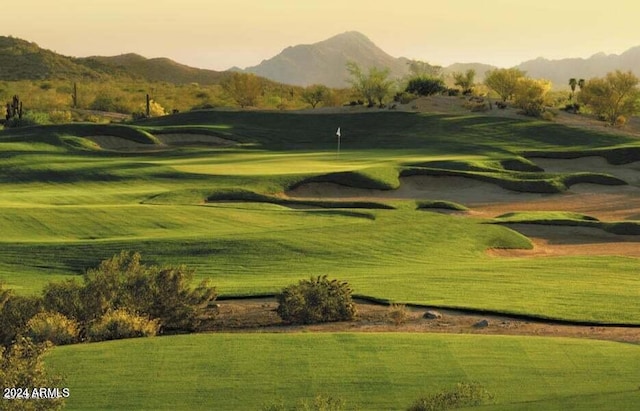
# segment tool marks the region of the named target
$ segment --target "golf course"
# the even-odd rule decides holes
[[[348,410],[405,410],[416,399],[462,383],[479,383],[493,396],[476,410],[631,410],[640,407],[640,138],[631,133],[500,114],[448,113],[342,107],[334,110],[269,111],[235,110],[198,110],[116,124],[71,123],[0,130],[0,281],[19,296],[39,295],[48,283],[76,278],[121,251],[140,252],[145,263],[185,265],[195,270],[195,281],[207,280],[217,288],[221,323],[226,302],[233,302],[235,309],[260,297],[268,304],[285,286],[322,275],[348,282],[356,298],[386,309],[388,304],[403,304],[417,312],[412,328],[388,324],[366,328],[346,322],[328,329],[280,325],[228,327],[214,323],[207,332],[56,346],[44,357],[47,368],[62,375],[70,393],[65,410],[178,409],[260,410],[272,404],[294,405],[321,395],[344,399]],[[428,330],[421,315],[426,309],[490,319],[481,334],[472,324],[447,332],[447,322],[440,319]],[[503,328],[514,321],[580,327],[580,333],[502,332]],[[625,331],[625,338],[606,335],[613,328]]]

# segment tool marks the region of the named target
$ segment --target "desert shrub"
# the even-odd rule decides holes
[[[555,115],[550,111],[544,111],[541,115],[541,119],[542,119],[546,121],[552,121],[555,119]]]
[[[87,330],[87,335],[90,341],[101,341],[130,338],[146,337],[155,336],[159,330],[159,325],[158,321],[134,314],[123,309],[108,312],[98,320],[90,325]]]
[[[296,285],[287,286],[277,297],[278,301],[277,314],[285,321],[297,324],[307,324],[324,322],[352,320],[356,313],[356,308],[352,300],[352,291],[347,282],[341,282],[337,280],[329,280],[326,275],[306,280],[302,280]]]
[[[59,313],[45,311],[37,314],[29,320],[26,326],[25,336],[30,338],[37,343],[49,341],[56,345],[70,344],[76,341],[79,333],[79,328],[77,322]]]
[[[408,409],[408,411],[438,411],[451,409],[455,408],[477,406],[485,402],[493,399],[493,396],[482,386],[476,383],[458,383],[455,388],[441,391],[431,395],[420,398],[413,403]]]
[[[387,319],[395,325],[398,326],[404,324],[408,320],[409,316],[409,312],[407,308],[404,304],[391,304],[387,313]]]
[[[35,387],[60,387],[64,386],[61,378],[47,373],[42,360],[42,356],[48,347],[46,344],[36,344],[25,338],[21,338],[10,346],[6,348],[0,346],[0,387],[30,388]],[[64,398],[70,394],[63,388],[60,392],[62,398],[53,398],[41,401],[36,401],[29,399],[2,400],[2,410],[7,411],[40,410],[38,411],[60,410],[64,405]]]
[[[72,115],[70,111],[59,110],[55,110],[50,112],[49,113],[49,119],[51,123],[56,124],[61,124],[70,123],[72,120]]]
[[[14,117],[7,120],[4,124],[5,128],[12,128],[48,124],[49,122],[49,117],[47,113],[29,110],[24,112],[22,118]]]
[[[408,84],[405,90],[406,92],[422,96],[427,96],[437,94],[447,90],[443,80],[439,78],[435,77],[423,76],[418,76],[420,77],[415,77],[409,80]]]
[[[394,97],[394,101],[401,104],[407,104],[416,99],[416,95],[405,91],[397,93]]]
[[[627,120],[625,116],[621,115],[620,115],[616,117],[614,124],[615,127],[622,127],[626,124]]]
[[[37,297],[17,296],[13,295],[9,292],[5,292],[4,302],[0,307],[0,344],[4,346],[9,346],[15,341],[17,337],[24,329],[28,321],[35,315],[42,310],[42,300]]]
[[[343,399],[335,397],[323,395],[317,395],[312,402],[302,400],[299,405],[298,409],[302,411],[341,411],[346,409],[345,407],[346,403]]]
[[[326,395],[318,395],[311,401],[305,400],[301,400],[294,406],[287,406],[283,400],[269,403],[262,406],[260,411],[288,411],[292,410],[299,411],[341,411],[346,410],[346,401],[340,398]]]
[[[42,292],[43,298],[43,305],[45,310],[53,312],[57,312],[69,318],[79,321],[83,321],[87,318],[82,300],[81,292],[84,287],[74,280],[70,279],[59,283],[51,282],[44,287]]]
[[[89,270],[85,276],[85,283],[81,293],[84,309],[84,318],[88,321],[99,318],[107,312],[118,309],[125,309],[149,316],[160,321],[163,331],[195,331],[202,321],[215,314],[208,309],[217,296],[216,290],[203,281],[195,288],[191,287],[194,271],[184,266],[159,266],[142,264],[140,253],[121,252],[120,254],[102,262],[97,268]]]

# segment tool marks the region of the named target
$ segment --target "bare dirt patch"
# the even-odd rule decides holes
[[[522,320],[506,316],[465,314],[454,310],[437,310],[442,316],[438,319],[429,320],[422,317],[428,308],[407,307],[408,315],[404,323],[396,325],[388,317],[389,307],[357,300],[358,315],[355,321],[296,326],[284,324],[275,312],[278,303],[274,298],[250,299],[219,301],[219,317],[207,327],[207,331],[242,332],[403,332],[486,334],[503,335],[528,335],[558,337],[590,338],[635,343],[640,343],[640,327],[591,326],[560,324],[541,321]],[[487,320],[489,326],[480,328],[474,325],[483,320]]]

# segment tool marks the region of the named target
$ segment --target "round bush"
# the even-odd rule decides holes
[[[97,321],[89,326],[87,333],[88,338],[92,341],[100,341],[131,338],[154,336],[158,333],[159,328],[159,324],[157,320],[151,320],[147,318],[133,314],[126,310],[120,309],[108,312]]]
[[[79,332],[78,323],[57,312],[48,312],[44,311],[37,314],[28,321],[26,328],[25,336],[29,337],[35,342],[39,343],[49,341],[56,345],[61,345],[74,343],[77,339]]]
[[[302,280],[297,284],[285,288],[278,296],[279,305],[277,309],[278,315],[285,321],[296,324],[308,324],[324,322],[353,320],[357,311],[352,300],[352,291],[348,283],[335,280],[329,280],[326,275],[308,280]]]

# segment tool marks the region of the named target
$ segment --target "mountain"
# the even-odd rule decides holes
[[[107,57],[97,56],[74,59],[79,63],[97,70],[118,75],[124,75],[149,81],[157,81],[181,84],[196,83],[208,85],[209,84],[218,84],[226,75],[224,72],[195,68],[181,64],[167,58],[155,58],[149,59],[136,54],[130,53],[117,56]]]
[[[88,79],[136,79],[150,81],[161,81],[179,84],[195,83],[206,84],[217,84],[228,75],[224,72],[189,67],[166,58],[155,58],[149,59],[136,54],[125,54],[117,56],[105,57],[98,56],[82,58],[69,57],[41,48],[37,44],[11,37],[0,36],[0,80],[32,80],[55,79],[75,80]]]
[[[612,71],[619,70],[626,71],[631,70],[635,75],[640,76],[640,46],[630,49],[619,55],[614,54],[608,55],[604,53],[598,53],[586,59],[582,58],[570,58],[555,60],[549,60],[542,57],[524,62],[516,67],[526,72],[528,76],[536,78],[544,78],[552,81],[555,87],[564,88],[568,88],[568,80],[571,78],[581,79],[580,78],[588,79],[594,77],[601,77]]]
[[[349,75],[346,68],[347,61],[355,61],[363,70],[372,67],[385,67],[390,69],[392,77],[402,77],[408,73],[407,59],[393,57],[379,48],[363,34],[353,31],[349,31],[335,36],[323,41],[308,45],[299,45],[286,48],[279,54],[270,59],[262,61],[259,65],[246,68],[245,72],[250,72],[278,82],[303,86],[314,84],[322,84],[332,87],[347,87]]]
[[[83,65],[75,63],[71,58],[40,48],[37,44],[11,37],[0,36],[0,80],[39,80],[43,79],[90,78],[97,79],[103,77],[103,74]]]

